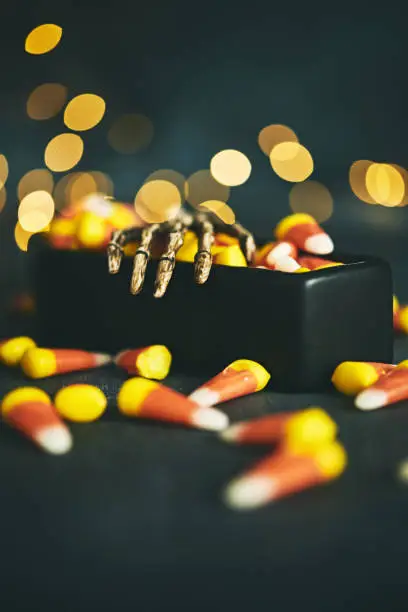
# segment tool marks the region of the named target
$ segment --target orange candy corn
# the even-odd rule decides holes
[[[29,337],[22,336],[20,337],[11,338],[0,341],[0,362],[1,362],[8,366],[17,366],[21,361],[26,351],[32,348],[36,347],[36,343]]]
[[[330,442],[307,454],[301,454],[273,453],[262,460],[246,473],[232,481],[227,487],[224,494],[224,501],[231,508],[237,510],[247,510],[257,508],[277,499],[326,482],[336,478],[345,470],[347,458],[344,448],[337,442]]]
[[[408,399],[408,360],[400,363],[396,368],[380,377],[377,382],[358,394],[354,402],[357,408],[367,411],[376,409],[404,400]]]
[[[270,444],[278,441],[284,436],[287,423],[295,413],[280,413],[267,415],[262,417],[245,422],[235,423],[219,434],[224,441],[231,442],[238,444]]]
[[[189,398],[201,406],[211,406],[232,399],[262,390],[268,384],[271,375],[258,363],[250,360],[242,359],[233,362],[220,373],[190,394]]]
[[[331,379],[333,384],[337,390],[347,395],[356,395],[365,389],[376,383],[379,377],[396,368],[395,364],[390,364],[374,362],[360,362],[346,361],[338,365],[334,371]]]
[[[49,396],[42,390],[32,387],[21,387],[7,394],[3,399],[1,406],[1,411],[3,418],[6,422],[24,435],[45,451],[52,454],[64,454],[72,448],[72,437],[67,427],[59,417],[51,404]]]
[[[327,233],[325,233],[312,216],[304,213],[296,213],[286,217],[280,221],[275,229],[275,234],[278,240],[283,240],[293,242],[299,248],[308,252],[320,255],[330,254],[334,248],[333,242]]]
[[[393,321],[393,325],[395,330],[403,333],[408,334],[408,306],[397,307],[397,310],[394,309]]]
[[[105,354],[93,353],[80,350],[68,349],[52,349],[34,348],[27,350],[21,361],[21,366],[25,374],[31,378],[35,379],[47,377],[63,373],[95,368],[103,365],[111,361],[111,357]]]
[[[172,357],[170,351],[164,345],[152,345],[152,346],[131,350],[126,350],[120,353],[115,357],[114,362],[120,367],[126,370],[129,374],[138,375],[146,378],[160,380],[164,379],[168,374],[171,365]]]
[[[297,258],[298,251],[296,247],[293,243],[285,241],[281,241],[279,242],[272,242],[265,245],[255,253],[252,263],[256,266],[262,265],[268,267],[273,267],[277,260],[288,256],[294,259]]]
[[[118,408],[124,414],[131,417],[138,417],[172,422],[203,429],[218,431],[228,426],[228,417],[220,411],[211,407],[201,407],[183,395],[154,381],[136,377],[125,382],[119,392],[117,399]]]
[[[300,265],[311,270],[319,269],[329,267],[335,267],[345,265],[339,262],[335,262],[317,257],[309,256],[303,256],[298,258],[298,261]]]

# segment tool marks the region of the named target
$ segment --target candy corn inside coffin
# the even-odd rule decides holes
[[[224,429],[228,426],[228,417],[216,408],[199,406],[188,398],[181,394],[155,381],[136,377],[125,382],[119,392],[117,399],[118,408],[124,414],[131,417],[139,417],[183,424],[192,427],[217,431]]]
[[[304,213],[296,213],[286,217],[279,222],[275,229],[275,234],[278,240],[286,240],[294,243],[299,248],[308,252],[320,255],[330,254],[334,248],[333,242],[327,233],[325,233],[312,216]]]
[[[21,362],[21,366],[25,374],[31,378],[38,379],[63,373],[95,368],[103,365],[111,361],[111,357],[105,354],[91,353],[85,351],[70,349],[50,349],[34,348],[29,350],[25,353]]]
[[[66,387],[58,391],[54,399],[55,407],[60,416],[65,419],[76,422],[89,422],[94,421],[101,417],[107,407],[107,399],[103,392],[99,388],[92,385],[82,384],[74,384]]]
[[[172,358],[170,351],[164,345],[152,345],[152,346],[131,350],[127,350],[120,353],[116,356],[114,360],[116,364],[126,370],[129,374],[138,375],[146,378],[160,380],[164,379],[168,374],[170,369]]]
[[[256,362],[250,360],[242,359],[233,362],[221,372],[195,391],[189,396],[191,400],[202,406],[209,406],[262,390],[266,386],[270,379],[270,375],[263,366]]]
[[[335,262],[321,258],[317,257],[307,256],[302,256],[297,259],[299,263],[302,267],[306,267],[310,270],[320,269],[330,267],[334,267],[343,266],[344,264],[340,262]]]
[[[391,371],[380,377],[377,382],[358,394],[355,400],[355,404],[357,408],[368,411],[376,409],[404,400],[408,399],[408,361],[404,361]]]
[[[267,267],[273,267],[277,259],[288,256],[294,259],[297,258],[298,251],[295,245],[292,243],[284,241],[272,242],[265,245],[255,252],[253,259],[252,264],[256,266],[263,265]]]
[[[51,403],[49,396],[42,390],[32,387],[22,387],[12,391],[5,396],[1,405],[1,412],[5,421],[28,438],[45,451],[52,454],[64,454],[72,448],[72,437],[67,427],[60,419]]]
[[[263,506],[267,503],[317,485],[325,483],[338,477],[345,469],[347,462],[347,455],[342,445],[337,442],[332,442],[318,448],[313,453],[300,455],[281,453],[273,453],[262,460],[250,470],[234,480],[228,485],[224,493],[224,501],[231,509],[240,510],[248,510]]]
[[[30,338],[21,336],[0,341],[0,361],[6,365],[11,366],[15,366],[19,364],[26,351],[32,348],[36,347],[36,343]]]
[[[235,267],[247,267],[247,263],[244,255],[238,244],[224,248],[214,256],[214,263],[217,264]]]
[[[394,369],[396,366],[392,364],[379,363],[375,362],[362,362],[346,361],[338,365],[335,370],[331,379],[333,384],[338,391],[347,395],[356,395],[365,389],[376,383],[379,378],[386,373]]]
[[[402,306],[395,311],[394,309],[393,322],[394,328],[395,330],[403,333],[408,334],[408,306]]]

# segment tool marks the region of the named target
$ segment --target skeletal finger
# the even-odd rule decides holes
[[[196,284],[204,284],[208,279],[212,264],[212,258],[211,249],[214,239],[214,227],[206,215],[198,215],[196,220],[198,235],[198,250],[195,256],[194,263],[194,276]]]
[[[125,246],[136,239],[139,233],[138,228],[131,228],[124,230],[120,230],[113,232],[107,248],[108,264],[109,274],[117,274],[119,271],[123,256]]]
[[[256,250],[256,244],[253,235],[240,224],[235,222],[232,227],[236,234],[241,244],[241,248],[243,249],[247,262],[251,263],[253,257]]]
[[[175,265],[175,257],[178,250],[183,245],[184,234],[187,228],[185,224],[181,220],[177,220],[168,224],[170,230],[168,234],[166,248],[159,260],[154,292],[154,297],[159,298],[165,294],[173,273]]]
[[[142,230],[140,245],[135,254],[131,282],[131,293],[134,295],[138,294],[141,290],[145,279],[146,269],[151,253],[151,247],[154,236],[156,235],[159,229],[159,224],[153,224]]]

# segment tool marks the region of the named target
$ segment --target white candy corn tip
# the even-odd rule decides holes
[[[60,455],[67,453],[72,447],[72,435],[66,427],[61,425],[62,426],[56,426],[45,428],[37,435],[36,440],[37,443],[42,449],[51,454]]]
[[[219,431],[223,430],[228,427],[229,423],[228,416],[222,412],[214,408],[206,407],[200,407],[193,413],[191,424],[199,428],[214,431]]]
[[[319,255],[323,255],[331,253],[334,249],[334,244],[332,240],[328,234],[324,233],[320,233],[307,238],[304,244],[304,250]]]
[[[205,407],[210,407],[218,403],[220,398],[218,393],[207,388],[203,387],[203,388],[197,390],[190,394],[189,399],[194,402],[200,406]]]
[[[289,256],[292,252],[292,248],[289,243],[283,242],[272,249],[268,254],[266,258],[266,262],[270,265],[272,265],[279,259],[283,257]]]
[[[118,365],[118,363],[122,358],[128,351],[130,349],[127,349],[120,352],[113,358],[113,362],[117,365]]]
[[[366,389],[357,396],[355,400],[355,406],[360,409],[366,411],[377,409],[386,405],[387,401],[387,396],[385,392],[380,390],[370,389]]]
[[[112,358],[110,355],[101,353],[97,353],[96,355],[95,353],[95,361],[97,366],[101,366],[112,362]]]
[[[257,508],[262,506],[269,502],[273,497],[274,488],[273,481],[267,478],[260,476],[253,476],[240,478],[231,482],[224,491],[223,499],[225,504],[232,509],[237,510],[248,510]]]
[[[239,438],[241,433],[245,427],[243,424],[237,423],[222,431],[219,435],[221,439],[226,442],[231,443],[236,442]]]
[[[286,272],[294,272],[301,267],[295,259],[291,257],[287,256],[286,256],[275,260],[275,269],[279,271]]]

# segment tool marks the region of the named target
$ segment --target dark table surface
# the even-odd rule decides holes
[[[68,383],[81,381],[99,385],[109,396],[109,409],[100,421],[90,424],[71,424],[75,447],[67,456],[53,457],[43,454],[5,425],[0,426],[0,609],[5,612],[34,609],[67,611],[88,610],[202,610],[259,609],[333,611],[406,610],[406,562],[408,546],[408,489],[396,479],[397,463],[408,455],[408,401],[372,414],[355,411],[352,400],[337,393],[285,395],[267,391],[223,405],[233,421],[272,412],[293,410],[310,405],[322,405],[339,424],[340,438],[349,453],[349,467],[340,480],[280,501],[255,512],[235,513],[222,506],[220,494],[225,483],[265,452],[265,448],[228,446],[212,434],[138,420],[126,420],[116,413],[114,397],[126,376],[110,366],[99,370],[49,379],[38,385],[51,393]],[[0,395],[26,381],[16,370],[0,369]],[[168,377],[167,384],[188,394],[202,379]],[[393,262],[399,294],[407,299],[408,285],[404,285],[404,262]],[[408,339],[396,338],[395,360],[408,357]],[[5,321],[1,332],[15,331]]]

